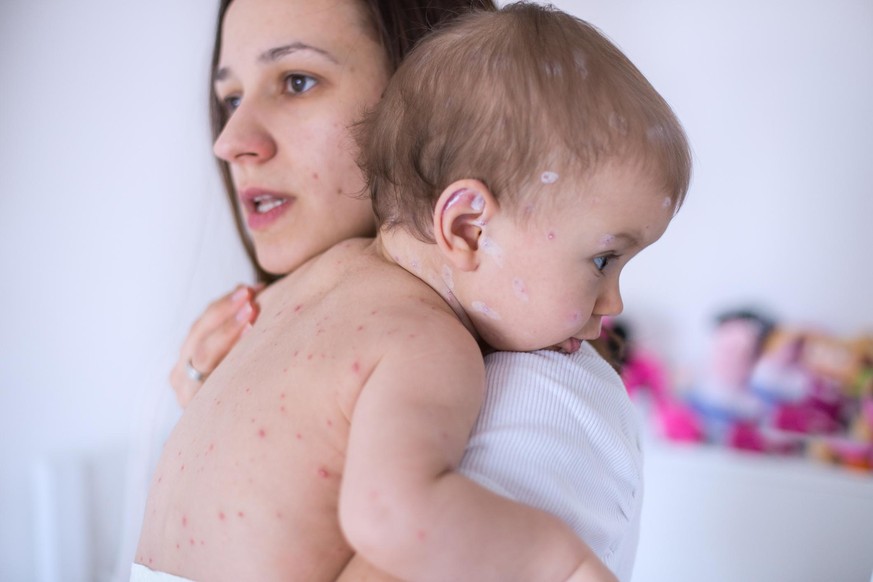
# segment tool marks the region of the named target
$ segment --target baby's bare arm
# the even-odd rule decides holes
[[[498,496],[455,472],[482,401],[484,389],[484,365],[474,340],[456,321],[448,322],[436,318],[416,325],[428,333],[406,339],[399,347],[389,350],[369,378],[355,406],[340,501],[340,520],[346,537],[363,558],[392,575],[407,580],[539,580],[560,582],[589,571],[593,573],[585,579],[614,580],[586,545],[559,518]]]

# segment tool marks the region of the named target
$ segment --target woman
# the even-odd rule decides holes
[[[213,94],[211,100],[214,146],[241,237],[264,285],[347,237],[372,235],[375,230],[370,201],[357,196],[364,186],[348,131],[364,110],[376,103],[389,77],[405,54],[430,27],[471,6],[494,9],[490,1],[424,0],[420,2],[343,0],[326,5],[305,0],[221,0],[213,61]],[[587,346],[573,358],[552,352],[529,354],[494,353],[486,359],[489,378],[488,397],[461,468],[469,476],[500,493],[557,514],[566,519],[621,579],[629,578],[635,554],[641,495],[640,454],[633,414],[618,376]],[[182,407],[193,397],[207,374],[217,366],[257,315],[257,286],[243,286],[210,305],[191,330],[170,379]],[[572,467],[560,454],[566,441],[591,443],[591,457]],[[574,398],[572,419],[555,417],[556,404]],[[345,576],[357,580],[369,566],[353,560]]]

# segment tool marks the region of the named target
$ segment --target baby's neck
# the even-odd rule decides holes
[[[437,244],[421,241],[402,228],[396,228],[389,230],[381,229],[374,242],[375,247],[385,260],[397,265],[425,283],[441,296],[452,309],[463,324],[478,341],[479,336],[463,306],[453,292],[455,270],[443,254]]]

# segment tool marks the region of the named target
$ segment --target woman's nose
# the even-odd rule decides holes
[[[232,164],[249,163],[261,163],[273,157],[276,153],[276,144],[266,127],[259,119],[254,106],[247,107],[245,103],[241,103],[239,107],[231,114],[224,127],[213,145],[213,150],[216,156],[225,161]]]

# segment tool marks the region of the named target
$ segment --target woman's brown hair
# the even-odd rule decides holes
[[[359,0],[370,19],[373,32],[385,50],[393,73],[412,48],[429,32],[454,17],[472,10],[496,10],[493,0]],[[228,116],[225,108],[215,95],[213,88],[220,57],[222,29],[225,14],[232,0],[220,0],[212,60],[209,104],[212,138],[216,140],[226,124]],[[270,283],[280,276],[265,271],[258,265],[253,246],[245,230],[244,221],[240,211],[228,164],[222,160],[217,159],[226,194],[232,210],[238,234],[256,273],[258,281]]]

